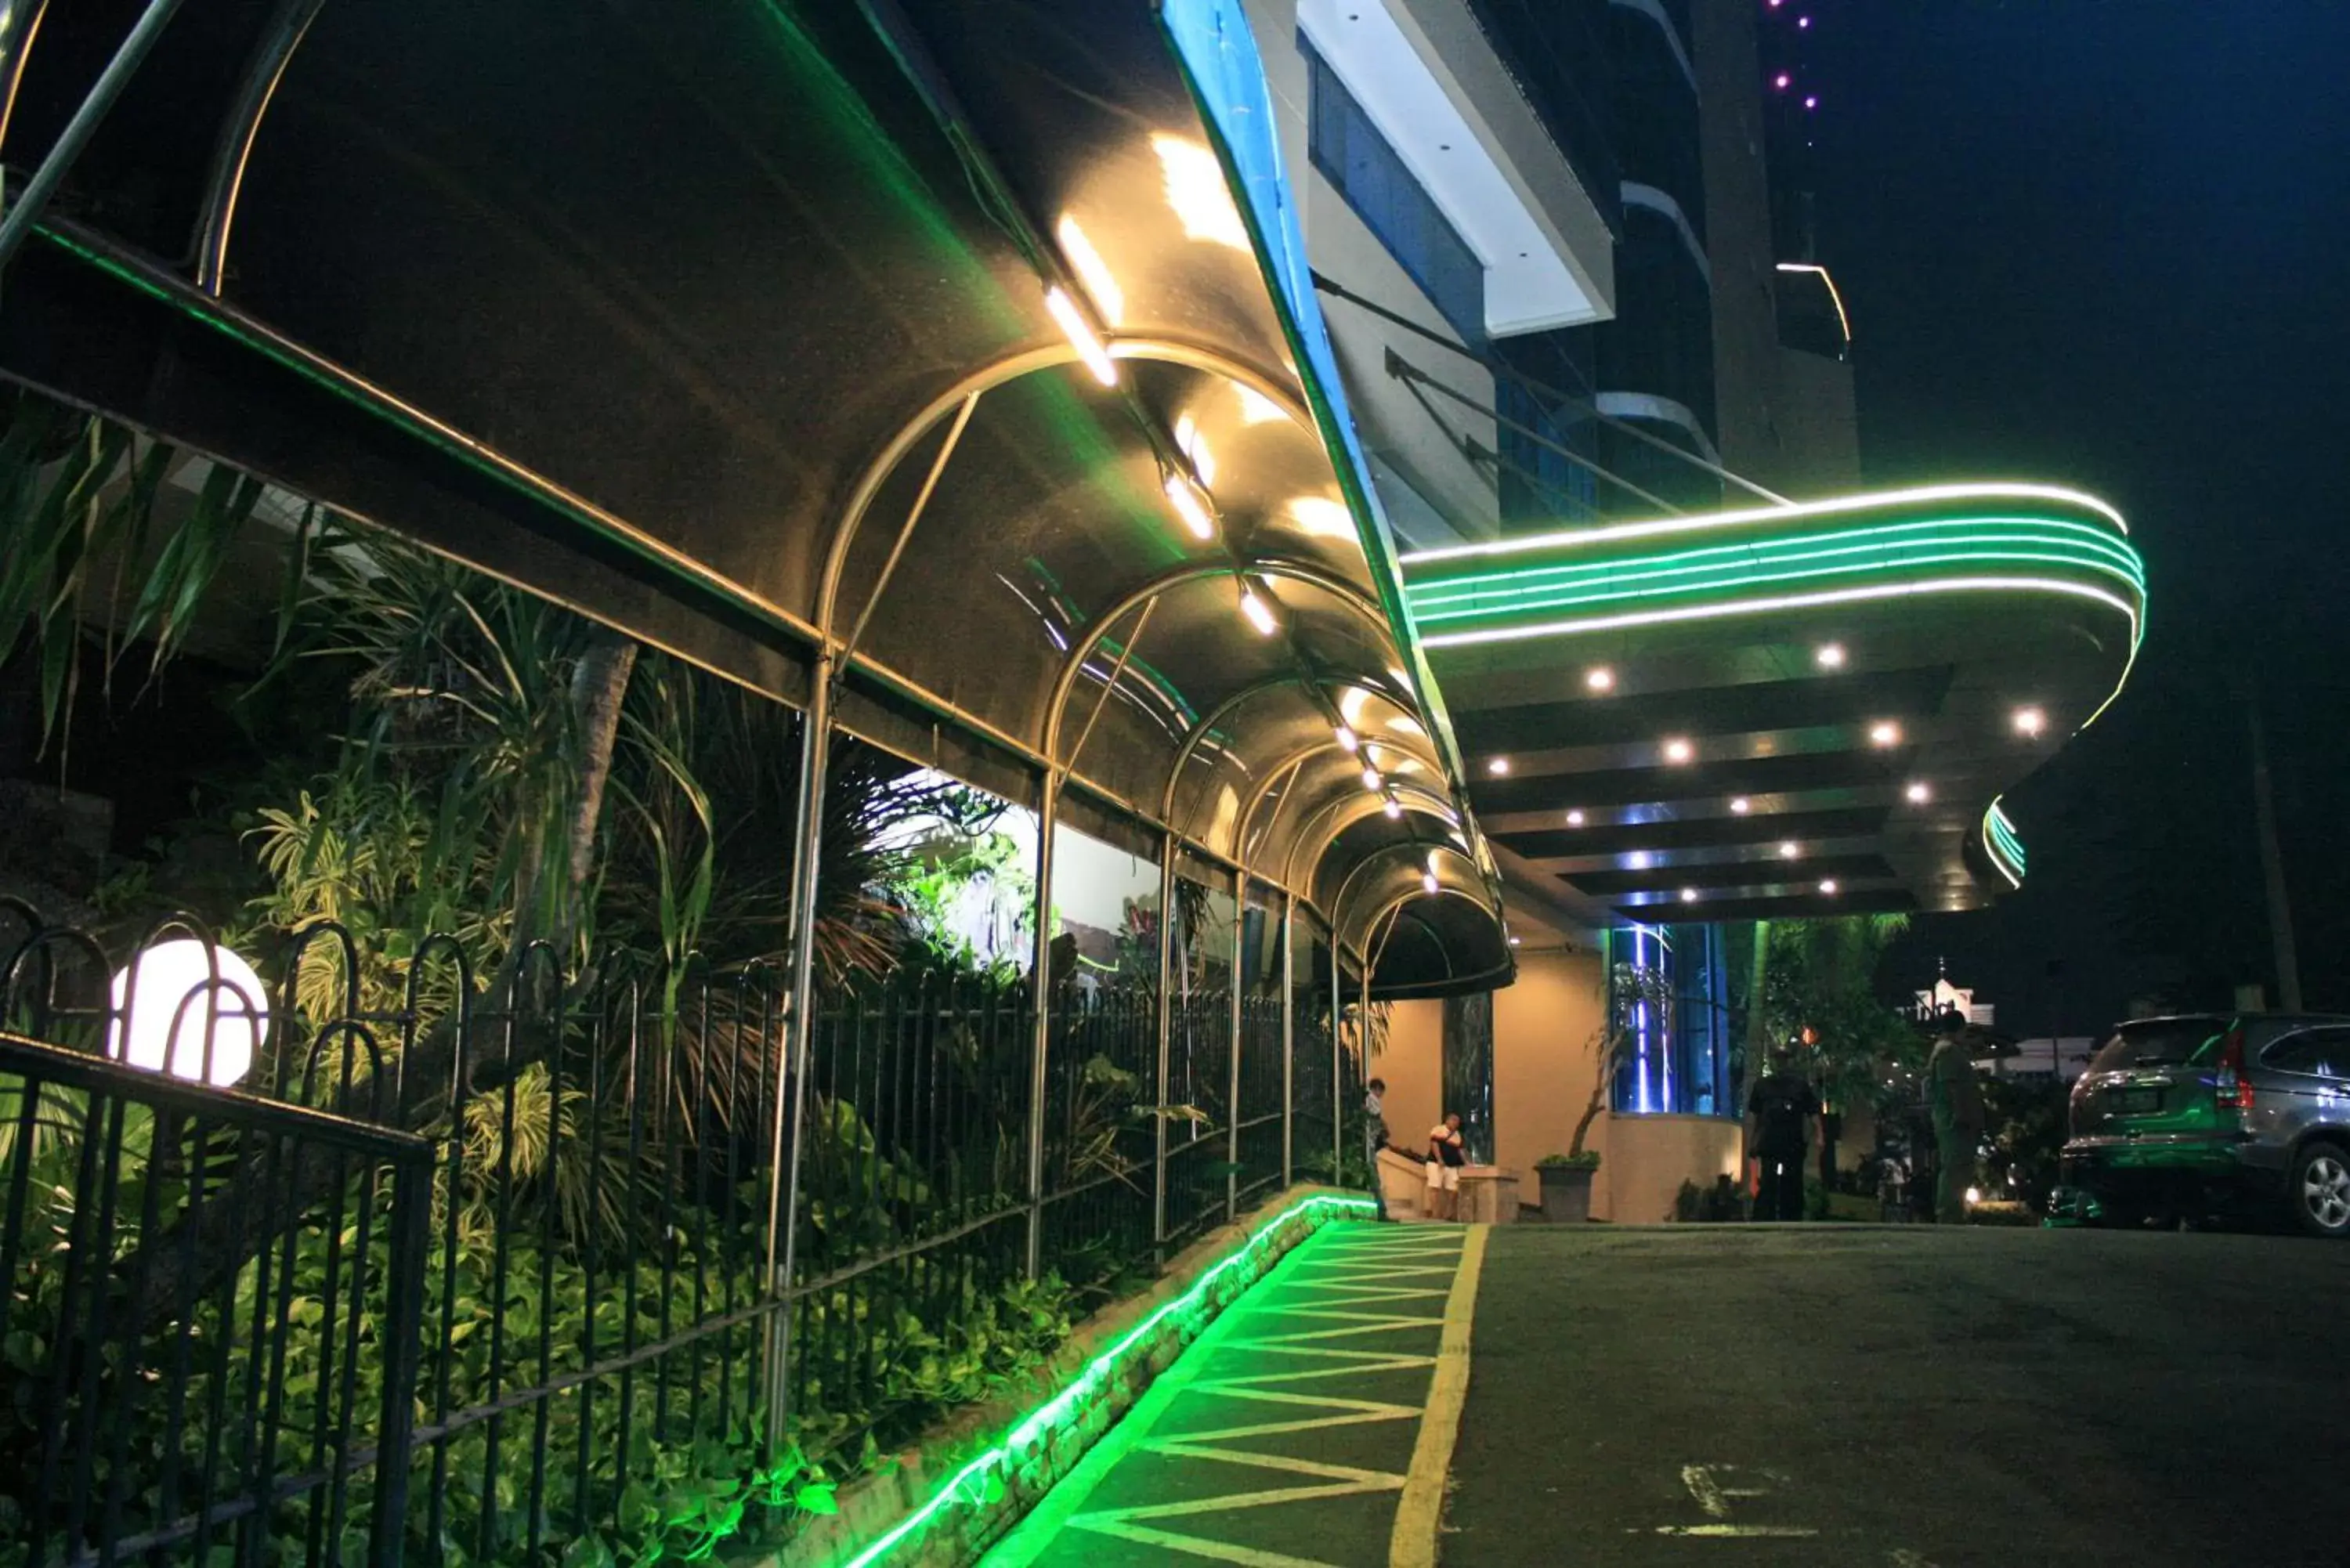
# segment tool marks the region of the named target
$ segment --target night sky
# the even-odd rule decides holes
[[[2153,582],[2148,642],[2123,701],[2009,800],[2033,858],[2026,889],[1986,914],[1920,919],[1879,980],[1892,987],[1928,983],[1939,955],[2020,1033],[2089,1033],[2142,995],[2185,1006],[2225,1006],[2234,983],[2273,983],[2252,815],[2244,686],[2256,685],[2268,721],[2307,1005],[2350,1005],[2350,5],[2329,0],[1814,0],[1819,246],[1854,315],[1864,461],[1872,483],[2008,475],[2076,483],[2113,501],[2131,520]]]

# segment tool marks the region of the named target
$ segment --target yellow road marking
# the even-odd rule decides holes
[[[1245,1568],[1335,1568],[1331,1564],[1313,1560],[1117,1521],[1089,1522],[1082,1526],[1095,1532],[1209,1560],[1238,1564]]]
[[[1142,1450],[1166,1456],[1203,1459],[1321,1478],[1326,1480],[1380,1483],[1384,1486],[1399,1487],[1406,1478],[1398,1474],[1260,1451],[1225,1448],[1178,1438],[1155,1439],[1141,1445]]]
[[[1074,1526],[1089,1529],[1102,1522],[1118,1522],[1137,1519],[1163,1519],[1276,1505],[1297,1501],[1367,1494],[1396,1490],[1402,1478],[1387,1476],[1373,1480],[1328,1483],[1325,1485],[1266,1490],[1154,1504],[1143,1504],[1077,1515],[1067,1521]]]
[[[1448,1473],[1468,1386],[1472,1321],[1481,1268],[1490,1228],[1481,1224],[1470,1228],[1446,1307],[1438,1360],[1390,1539],[1389,1568],[1434,1568]]]

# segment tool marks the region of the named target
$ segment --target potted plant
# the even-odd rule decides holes
[[[1582,1223],[1589,1218],[1590,1191],[1593,1176],[1600,1162],[1599,1153],[1577,1148],[1568,1153],[1547,1155],[1536,1162],[1544,1220],[1556,1223]]]
[[[1609,1015],[1587,1042],[1595,1064],[1593,1087],[1565,1153],[1547,1156],[1536,1162],[1545,1220],[1575,1223],[1588,1220],[1593,1174],[1600,1165],[1600,1154],[1585,1147],[1592,1127],[1607,1106],[1610,1090],[1630,1041],[1636,1008],[1646,1007],[1669,1031],[1675,997],[1669,982],[1659,970],[1623,962],[1616,966],[1607,1002]]]

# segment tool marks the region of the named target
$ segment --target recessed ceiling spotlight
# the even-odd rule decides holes
[[[1606,666],[1596,666],[1586,670],[1585,680],[1587,689],[1595,692],[1604,692],[1613,690],[1615,683],[1615,675],[1611,669]]]
[[[1497,756],[1491,759],[1487,764],[1489,774],[1493,776],[1503,776],[1509,774],[1511,765],[1507,757]]]
[[[1565,815],[1566,825],[1571,827],[1580,827],[1585,826],[1586,819],[1586,813],[1579,808],[1569,810]]]
[[[1893,747],[1898,744],[1901,739],[1901,731],[1898,724],[1890,721],[1881,721],[1873,725],[1868,732],[1872,744],[1881,749]]]
[[[1925,804],[1930,801],[1932,793],[1929,785],[1921,780],[1908,784],[1905,792],[1907,799],[1912,804]]]
[[[1778,847],[1779,854],[1783,858],[1792,860],[1799,857],[1801,853],[1800,846],[1794,841],[1783,841]]]
[[[1731,811],[1735,815],[1742,815],[1750,814],[1752,807],[1751,802],[1747,797],[1740,796],[1731,800],[1729,804]]]
[[[1684,903],[1693,903],[1698,901],[1699,894],[1696,888],[1690,887],[1683,887],[1679,893],[1680,901]]]
[[[1819,890],[1823,895],[1835,896],[1839,890],[1839,884],[1834,879],[1825,879],[1819,885]]]
[[[2029,737],[2036,737],[2043,732],[2047,725],[2045,711],[2037,706],[2027,706],[2015,710],[2012,721],[2014,730],[2020,734]]]
[[[1662,748],[1662,754],[1667,762],[1675,764],[1685,764],[1692,761],[1694,756],[1694,746],[1689,740],[1675,737],[1665,742]]]
[[[1833,670],[1844,668],[1846,662],[1846,650],[1841,643],[1832,642],[1821,645],[1815,650],[1815,662],[1821,669]]]

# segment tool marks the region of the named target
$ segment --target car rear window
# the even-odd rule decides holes
[[[2089,1072],[2097,1073],[2196,1063],[2214,1053],[2228,1025],[2225,1020],[2210,1018],[2162,1020],[2123,1025],[2106,1042],[2090,1065]]]

